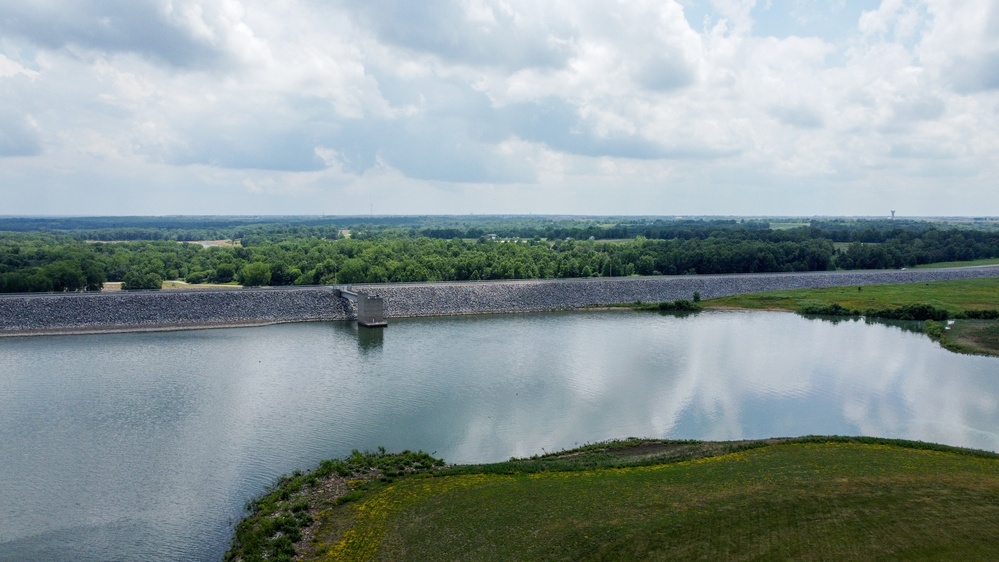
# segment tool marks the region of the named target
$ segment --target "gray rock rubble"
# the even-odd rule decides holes
[[[387,318],[558,310],[635,302],[658,302],[692,298],[695,291],[704,299],[731,295],[786,289],[930,281],[999,276],[999,266],[968,268],[694,276],[673,276],[447,283],[357,285],[352,288],[383,296]],[[297,287],[256,289],[2,295],[0,299],[0,333],[73,330],[176,328],[287,322],[344,320],[353,318],[351,306],[335,296],[330,287]]]

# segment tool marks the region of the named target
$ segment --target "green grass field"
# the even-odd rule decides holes
[[[995,310],[999,309],[999,277],[926,283],[915,283],[782,291],[725,297],[701,302],[704,308],[733,308],[802,311],[810,307],[836,305],[852,310],[884,309],[923,304],[945,310],[952,316],[967,312]],[[947,330],[940,325],[924,324],[926,332],[948,349],[958,352],[999,356],[999,322],[992,320],[987,321],[959,319]]]
[[[301,541],[307,560],[861,560],[991,560],[999,553],[999,460],[995,455],[919,444],[868,439],[814,438],[798,440],[727,444],[676,443],[635,440],[516,462],[446,469],[397,479],[369,488],[350,502],[317,501],[313,531]]]
[[[989,265],[994,265],[999,264],[999,259],[992,258],[990,259],[984,259],[968,261],[941,262],[916,266],[914,267],[918,268],[929,269],[936,268],[963,267]]]
[[[242,286],[235,282],[223,284],[205,283],[194,284],[179,280],[164,280],[161,287],[163,290],[182,289],[204,289],[223,288],[227,289],[242,288]]]
[[[796,311],[809,304],[838,304],[852,309],[885,308],[927,303],[955,314],[962,311],[999,309],[999,278],[974,279],[925,283],[913,283],[840,287],[817,289],[805,289],[742,295],[708,300],[700,303],[707,308],[778,309]]]
[[[811,222],[805,222],[800,221],[796,222],[770,222],[768,227],[772,230],[786,230],[798,228],[802,228],[810,226]]]

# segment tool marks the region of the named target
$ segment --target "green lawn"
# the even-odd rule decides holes
[[[839,304],[847,308],[860,310],[886,308],[917,304],[927,304],[956,313],[963,311],[999,309],[999,277],[925,283],[913,283],[840,287],[817,289],[805,289],[741,295],[708,300],[700,303],[707,308],[779,309],[796,311],[809,304]]]
[[[938,268],[961,267],[989,265],[995,265],[999,264],[999,258],[992,258],[990,259],[985,259],[966,261],[940,262],[915,266],[917,268]]]
[[[844,309],[854,311],[882,310],[914,305],[926,305],[945,310],[952,317],[968,312],[999,310],[999,277],[924,283],[915,283],[793,290],[743,295],[713,299],[699,303],[706,308],[732,308],[804,311],[810,308],[838,305]],[[924,330],[948,349],[958,352],[999,356],[999,323],[995,320],[980,320],[960,319],[947,329],[942,324],[924,323]]]
[[[317,516],[319,533],[309,542],[312,560],[572,560],[991,560],[999,554],[999,462],[993,454],[979,456],[949,449],[933,450],[874,440],[857,441],[816,439],[764,445],[727,454],[652,464],[645,451],[618,468],[530,471],[526,465],[467,467],[431,476],[401,478],[371,491],[355,501],[323,509]]]

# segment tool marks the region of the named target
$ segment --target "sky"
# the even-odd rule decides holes
[[[888,216],[999,216],[999,3],[982,0],[286,0],[0,0],[0,215],[306,215],[495,214]]]

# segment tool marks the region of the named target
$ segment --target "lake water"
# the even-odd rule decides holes
[[[0,339],[0,560],[218,560],[247,501],[262,492],[278,476],[357,449],[422,449],[457,463],[496,461],[627,436],[719,440],[814,434],[851,434],[915,439],[999,451],[999,359],[956,355],[943,350],[923,336],[891,326],[811,320],[784,313],[710,312],[684,318],[625,312],[576,312],[572,313],[396,320],[385,331],[360,330],[350,323],[322,323],[183,332]]]

